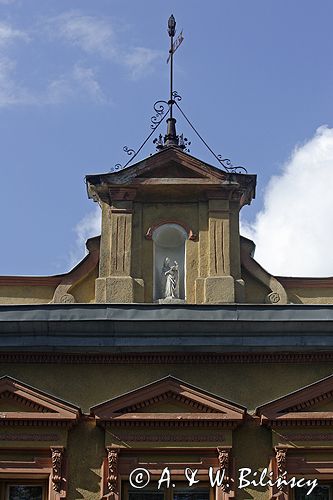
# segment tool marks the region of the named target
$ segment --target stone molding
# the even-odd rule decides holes
[[[5,411],[0,414],[0,426],[5,425],[26,425],[35,426],[44,425],[48,426],[53,425],[60,425],[69,426],[76,422],[80,416],[80,409],[68,403],[66,403],[43,392],[31,387],[8,376],[5,376],[0,379],[0,395],[2,400],[7,398],[14,399],[25,407],[27,411]]]
[[[54,364],[108,364],[112,363],[121,364],[183,364],[187,363],[194,364],[201,364],[205,363],[216,364],[224,363],[231,364],[273,363],[300,364],[305,364],[318,362],[333,363],[333,351],[309,352],[262,352],[212,353],[208,352],[200,353],[163,353],[159,352],[139,353],[74,353],[71,354],[63,352],[23,352],[7,351],[5,352],[0,352],[0,363],[13,363],[17,362],[21,363]]]
[[[68,482],[66,462],[64,453],[65,451],[63,447],[52,447],[47,451],[36,450],[36,455],[32,457],[28,454],[27,457],[17,460],[13,460],[12,457],[6,460],[5,455],[7,451],[3,452],[3,457],[0,461],[0,473],[2,477],[8,477],[8,473],[13,477],[23,477],[28,480],[40,480],[41,477],[47,479],[48,483],[47,488],[48,492],[47,497],[50,500],[56,500],[65,499],[67,495],[67,486]]]
[[[242,237],[240,239],[240,246],[241,264],[249,273],[270,290],[266,297],[265,301],[267,304],[278,305],[288,304],[288,296],[283,286],[278,279],[269,273],[256,262],[253,257],[255,246],[254,242],[246,238]]]
[[[333,374],[314,383],[292,392],[282,397],[263,405],[256,409],[256,413],[260,418],[262,424],[272,428],[279,427],[288,427],[300,426],[305,427],[332,426],[333,412],[329,410],[325,411],[319,410],[317,412],[315,406],[332,400],[333,396]]]
[[[81,281],[92,272],[95,267],[97,266],[99,261],[100,237],[88,239],[86,245],[89,252],[87,256],[70,272],[62,277],[54,292],[54,294],[51,303],[57,303],[70,304],[75,303],[75,297],[70,292],[74,285],[75,285]]]
[[[188,236],[188,239],[193,241],[197,241],[198,239],[198,234],[191,229],[188,225],[178,220],[170,219],[166,219],[168,220],[162,220],[148,228],[145,234],[145,238],[148,240],[152,240],[152,237],[155,230],[161,226],[167,224],[175,224],[180,226],[184,229]]]
[[[90,414],[97,420],[97,424],[104,426],[110,424],[120,426],[126,425],[158,427],[198,427],[208,426],[234,428],[244,420],[246,413],[246,408],[226,400],[171,376],[168,376],[154,382],[102,403],[91,408]],[[172,412],[165,412],[150,410],[150,406],[162,402],[168,402],[176,400],[183,405],[184,409]],[[186,407],[196,408],[194,412]],[[139,411],[144,408],[145,412]]]

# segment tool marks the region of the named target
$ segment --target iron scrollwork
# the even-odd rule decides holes
[[[163,100],[159,100],[155,102],[153,107],[155,112],[155,115],[151,117],[151,127],[154,131],[155,130],[163,120],[165,117],[169,112],[169,103]]]
[[[122,165],[119,163],[118,163],[114,165],[115,166],[111,168],[110,171],[112,173],[116,172],[122,169]]]
[[[182,96],[180,94],[179,95],[177,91],[173,91],[172,94],[173,100],[176,101],[180,101],[182,100]]]
[[[231,160],[227,158],[223,158],[222,155],[217,155],[217,158],[219,162],[223,167],[225,169],[230,172],[235,173],[247,173],[247,171],[244,167],[240,166],[236,166],[232,164]]]
[[[131,156],[131,155],[136,154],[135,150],[128,147],[129,146],[124,146],[123,149],[123,151],[127,153],[127,154]]]

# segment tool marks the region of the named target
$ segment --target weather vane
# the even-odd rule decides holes
[[[176,23],[175,19],[173,15],[171,15],[168,21],[168,32],[170,39],[170,44],[169,55],[167,61],[168,64],[170,60],[170,101],[169,99],[170,107],[170,118],[172,118],[172,107],[174,103],[173,96],[173,55],[184,39],[183,30],[174,42],[174,37],[176,32],[175,27],[176,29]]]
[[[244,167],[234,166],[229,159],[223,157],[215,154],[208,144],[202,137],[184,113],[179,104],[182,98],[173,88],[174,78],[174,54],[185,38],[182,30],[175,40],[176,30],[176,22],[175,18],[172,14],[168,20],[168,32],[170,39],[170,48],[167,63],[170,63],[170,91],[169,100],[159,100],[155,102],[154,107],[155,114],[151,118],[151,132],[139,148],[135,150],[127,146],[123,146],[123,151],[127,153],[131,157],[125,165],[117,164],[111,169],[111,172],[126,168],[140,152],[164,120],[166,119],[167,126],[167,130],[164,136],[160,133],[158,137],[153,140],[157,150],[160,151],[171,147],[175,147],[185,152],[189,152],[188,146],[191,144],[183,134],[177,135],[176,128],[176,120],[173,115],[173,107],[176,106],[178,110],[191,128],[206,147],[219,163],[225,171],[237,173],[247,172]]]
[[[168,105],[169,111],[169,117],[167,120],[167,134],[163,137],[161,133],[158,138],[153,141],[157,149],[161,150],[171,146],[176,146],[183,150],[189,151],[187,147],[191,144],[183,135],[177,136],[176,129],[176,120],[173,116],[173,107],[177,100],[181,100],[181,96],[173,90],[173,81],[174,77],[173,66],[173,55],[184,39],[183,30],[174,41],[174,39],[176,32],[176,21],[173,15],[170,15],[168,22],[168,32],[170,39],[170,44],[169,55],[167,61],[170,65],[170,92],[169,101],[165,103],[165,101],[157,101],[154,106],[154,108],[157,113],[157,117],[158,119],[164,110],[164,104]]]

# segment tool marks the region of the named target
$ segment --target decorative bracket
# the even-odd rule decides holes
[[[287,474],[286,462],[286,458],[287,450],[283,449],[276,449],[276,456],[275,454],[278,476],[281,478]],[[280,490],[283,490],[283,486],[281,486],[277,488]]]
[[[116,494],[118,490],[118,458],[119,450],[111,447],[107,447],[108,470],[107,482],[108,492]]]
[[[51,447],[52,457],[52,474],[51,478],[52,482],[52,487],[55,492],[60,493],[62,489],[62,472],[63,468],[64,448],[62,447]]]
[[[221,486],[221,490],[227,494],[230,490],[229,476],[230,464],[230,454],[229,450],[226,450],[221,448],[217,448],[219,465],[223,475],[223,478]]]

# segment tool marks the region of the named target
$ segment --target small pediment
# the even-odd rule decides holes
[[[12,378],[8,376],[0,377],[0,424],[33,422],[38,424],[44,422],[49,425],[52,422],[56,424],[61,423],[71,422],[77,419],[80,414],[79,408],[56,398]]]
[[[175,161],[169,161],[164,164],[151,167],[143,170],[137,175],[137,179],[145,179],[152,178],[161,179],[165,178],[184,179],[202,179],[207,178],[207,174],[198,170],[185,165],[183,165]]]
[[[232,197],[233,201],[239,201],[241,206],[251,201],[255,194],[256,176],[224,170],[200,160],[184,152],[176,147],[169,147],[139,162],[124,168],[116,168],[111,172],[99,174],[87,175],[86,180],[89,197],[98,200],[111,204],[115,201],[144,200],[156,201],[181,199],[190,201],[207,198],[207,193],[213,193],[213,197]]]
[[[206,184],[220,184],[228,180],[229,174],[221,169],[203,162],[192,156],[183,152],[176,148],[168,148],[126,168],[115,171],[111,173],[90,175],[86,177],[88,184],[95,185],[101,184],[116,185],[138,185],[148,183],[152,184],[156,178],[156,183],[163,184],[163,180],[170,179],[181,182],[181,178],[189,184],[192,178],[193,184],[202,182]]]
[[[233,425],[243,420],[247,409],[184,382],[171,376],[162,379],[110,400],[91,408],[91,412],[99,421],[139,421],[143,422],[151,420],[155,421],[160,420],[165,422],[172,421],[198,421],[202,422],[215,420]]]
[[[316,422],[321,425],[329,423],[333,423],[333,376],[328,377],[266,404],[257,409],[257,413],[261,418],[262,423],[270,425],[289,425],[306,424],[306,422]]]
[[[160,180],[164,178],[185,179],[205,179],[214,182],[220,182],[226,178],[226,173],[219,169],[195,158],[183,152],[177,148],[169,148],[149,157],[148,158],[121,171],[111,174],[115,177],[127,179],[125,180],[135,179],[139,182],[140,179],[151,179],[155,178]]]
[[[7,390],[0,394],[0,413],[9,412],[25,412],[48,413],[54,413],[54,411],[37,402],[27,398],[23,397],[15,392]]]

